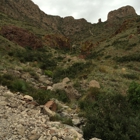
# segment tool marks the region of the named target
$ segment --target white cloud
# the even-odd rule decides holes
[[[119,8],[123,6],[130,5],[134,7],[138,15],[140,12],[140,8],[139,10],[140,4],[138,1],[139,0],[104,0],[106,1],[100,0],[69,0],[71,1],[67,0],[32,0],[33,2],[39,6],[41,10],[42,10],[47,14],[54,15],[58,15],[62,17],[68,16],[72,16],[77,19],[78,18],[84,18],[88,21],[94,23],[96,23],[100,17],[104,22],[107,18],[107,16],[108,12]]]

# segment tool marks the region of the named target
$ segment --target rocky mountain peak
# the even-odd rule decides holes
[[[125,6],[120,8],[116,10],[114,10],[109,12],[108,15],[107,21],[111,21],[116,20],[120,18],[131,16],[136,16],[137,15],[134,8],[131,6]]]

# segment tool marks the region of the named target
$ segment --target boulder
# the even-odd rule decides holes
[[[26,101],[33,101],[33,97],[29,96],[30,95],[26,95],[22,98]]]
[[[70,81],[71,80],[67,77],[63,79],[62,82],[65,83],[69,83]]]
[[[57,110],[57,104],[53,101],[49,101],[44,105],[50,109],[50,110],[55,111]]]
[[[75,126],[77,126],[82,123],[81,122],[80,118],[74,118],[73,117],[72,122]]]
[[[102,140],[97,138],[91,138],[93,139],[89,139],[92,140]]]
[[[50,117],[52,117],[56,115],[56,113],[55,112],[50,110],[47,106],[44,105],[44,113],[46,114]]]
[[[69,97],[70,100],[74,100],[80,97],[82,95],[80,94],[79,94],[77,90],[71,85],[69,84],[70,85],[66,85],[64,91],[65,89],[65,93],[66,92],[68,97]]]
[[[47,90],[52,90],[53,89],[52,86],[47,86]]]
[[[31,75],[28,73],[23,73],[21,76],[21,78],[26,79],[24,80],[29,79],[31,78]]]
[[[53,84],[52,89],[53,91],[60,90],[64,90],[64,88],[66,85],[66,84],[62,82],[63,83],[59,83]]]
[[[95,80],[91,80],[89,83],[89,87],[93,87],[100,88],[100,86],[99,82],[98,82]]]
[[[51,85],[52,83],[53,82],[49,81],[48,77],[44,75],[43,75],[39,77],[39,81],[45,83],[43,84]]]
[[[14,95],[12,92],[8,91],[6,92],[5,92],[4,96],[11,97],[15,96]]]

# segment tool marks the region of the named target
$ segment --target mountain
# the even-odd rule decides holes
[[[130,6],[125,6],[109,12],[107,16],[107,21],[103,22],[100,20],[97,24],[92,24],[83,19],[75,19],[71,16],[63,18],[58,16],[49,15],[40,10],[38,6],[34,4],[31,0],[1,0],[0,3],[0,84],[8,87],[11,91],[17,93],[14,96],[10,94],[12,101],[8,104],[8,94],[0,99],[4,108],[7,106],[11,108],[15,96],[17,101],[22,102],[22,99],[18,99],[25,96],[22,94],[30,95],[35,101],[30,101],[29,104],[42,105],[51,100],[47,105],[49,109],[46,109],[50,121],[57,121],[74,126],[74,134],[76,133],[77,139],[82,138],[88,140],[94,137],[102,139],[139,139],[139,117],[137,108],[139,108],[140,60],[140,17],[136,12],[134,8]],[[41,112],[39,114],[43,113],[42,106],[38,106]],[[70,132],[72,134],[73,129],[69,126]],[[61,139],[58,133],[57,134],[57,139]],[[64,103],[62,108],[60,101]],[[52,137],[54,131],[51,129]],[[16,109],[16,113],[21,110]],[[65,132],[67,127],[63,127]],[[4,96],[2,91],[0,95]],[[29,122],[29,114],[27,113]],[[71,139],[69,135],[67,139]],[[1,86],[1,91],[4,87]]]

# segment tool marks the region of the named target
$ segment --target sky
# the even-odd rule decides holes
[[[39,8],[47,14],[52,15],[57,15],[61,17],[72,16],[76,19],[84,18],[89,22],[93,23],[97,23],[99,18],[101,18],[102,21],[106,21],[107,20],[107,16],[110,11],[115,10],[123,6],[124,6],[128,5],[133,6],[136,11],[137,14],[140,15],[140,4],[139,0],[32,0],[33,2],[39,6]]]

